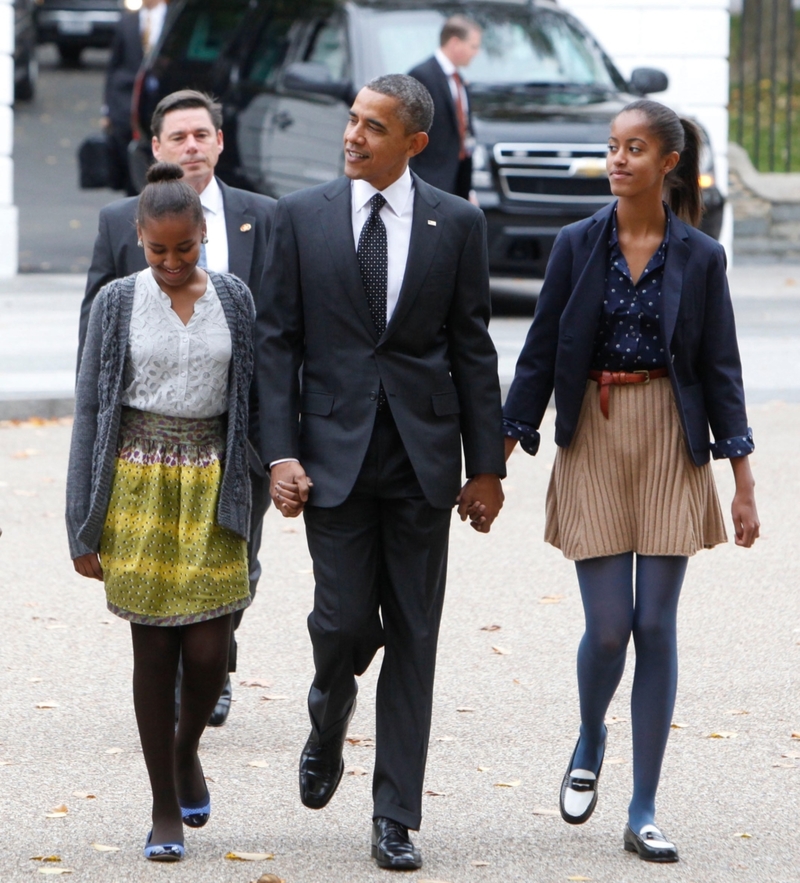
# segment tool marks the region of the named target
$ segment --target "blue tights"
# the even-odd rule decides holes
[[[578,650],[578,680],[581,718],[580,739],[573,768],[598,771],[605,748],[606,730],[604,723],[606,712],[624,671],[627,647],[632,633],[636,652],[636,661],[631,700],[633,751],[633,795],[629,808],[629,823],[634,831],[654,822],[656,792],[674,708],[677,683],[677,652],[676,621],[678,601],[688,561],[684,556],[637,556],[634,594],[634,553],[576,561],[577,574],[585,613],[586,629]]]

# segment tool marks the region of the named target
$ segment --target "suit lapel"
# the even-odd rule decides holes
[[[604,283],[608,251],[607,247],[613,210],[615,202],[597,213],[594,223],[587,231],[580,251],[574,256],[573,267],[578,268],[578,275],[573,287],[573,292],[565,311],[565,323],[584,330],[581,339],[590,339],[589,355],[590,355],[604,294]]]
[[[426,278],[441,237],[441,230],[447,219],[437,209],[440,200],[432,189],[416,175],[412,173],[415,189],[411,237],[403,281],[396,306],[382,339],[387,339],[406,316]]]
[[[248,212],[243,200],[239,193],[217,179],[222,193],[228,248],[228,263],[229,271],[247,283],[250,277],[256,233],[256,217]]]
[[[670,218],[671,232],[665,262],[662,291],[664,339],[668,350],[674,332],[680,303],[683,285],[683,274],[690,252],[687,242],[688,232],[685,224],[670,210]]]
[[[333,182],[324,192],[325,202],[318,208],[319,226],[323,230],[334,267],[354,308],[372,337],[377,341],[377,332],[370,313],[358,263],[352,227],[351,190],[349,178],[343,177]]]

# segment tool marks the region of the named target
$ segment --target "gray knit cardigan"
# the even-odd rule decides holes
[[[110,282],[99,292],[93,303],[76,387],[75,414],[68,468],[66,518],[71,558],[98,551],[110,497],[120,426],[124,371],[136,279],[135,274]],[[253,367],[253,331],[255,312],[251,293],[245,284],[232,275],[209,273],[219,297],[232,338],[232,357],[229,375],[226,455],[217,508],[217,523],[246,539],[250,522],[251,495],[247,448],[248,412],[248,393]]]

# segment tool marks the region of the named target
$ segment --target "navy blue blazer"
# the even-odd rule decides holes
[[[671,212],[671,232],[664,271],[660,331],[668,359],[669,376],[691,458],[698,467],[710,460],[709,425],[716,441],[714,453],[723,456],[721,442],[749,434],[734,316],[726,275],[726,260],[723,247],[710,237],[681,221]],[[538,428],[554,389],[557,408],[555,442],[562,447],[569,446],[577,426],[602,308],[611,220],[615,203],[611,203],[589,218],[564,227],[558,234],[549,260],[535,315],[516,367],[515,376],[504,407],[504,417]]]

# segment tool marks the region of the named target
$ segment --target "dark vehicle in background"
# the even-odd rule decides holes
[[[14,54],[14,100],[30,100],[34,97],[38,75],[38,65],[36,55],[37,36],[34,15],[34,0],[14,0],[15,35]]]
[[[473,188],[488,220],[490,265],[493,277],[542,277],[554,238],[563,225],[588,216],[612,199],[604,167],[609,121],[625,104],[639,96],[665,90],[668,78],[657,70],[637,69],[628,83],[579,21],[549,0],[518,2],[411,0],[251,0],[239,14],[238,29],[228,20],[204,59],[204,29],[235,4],[178,0],[172,27],[141,76],[139,181],[149,148],[149,132],[144,124],[158,100],[174,88],[190,85],[211,90],[223,101],[225,149],[218,165],[219,176],[230,183],[276,196],[333,179],[343,172],[342,138],[350,103],[361,84],[382,73],[406,71],[433,53],[444,18],[461,11],[476,19],[484,29],[482,49],[469,68],[469,91],[477,143],[473,159]],[[701,177],[706,210],[702,229],[716,237],[721,229],[723,198],[714,183],[712,152],[705,144]],[[203,65],[192,69],[193,82],[184,73],[198,59]]]
[[[36,20],[39,43],[56,43],[62,62],[71,65],[78,64],[83,49],[90,47],[104,48],[111,45],[117,24],[126,5],[123,0],[36,0]],[[140,4],[133,2],[129,8],[139,8]]]

